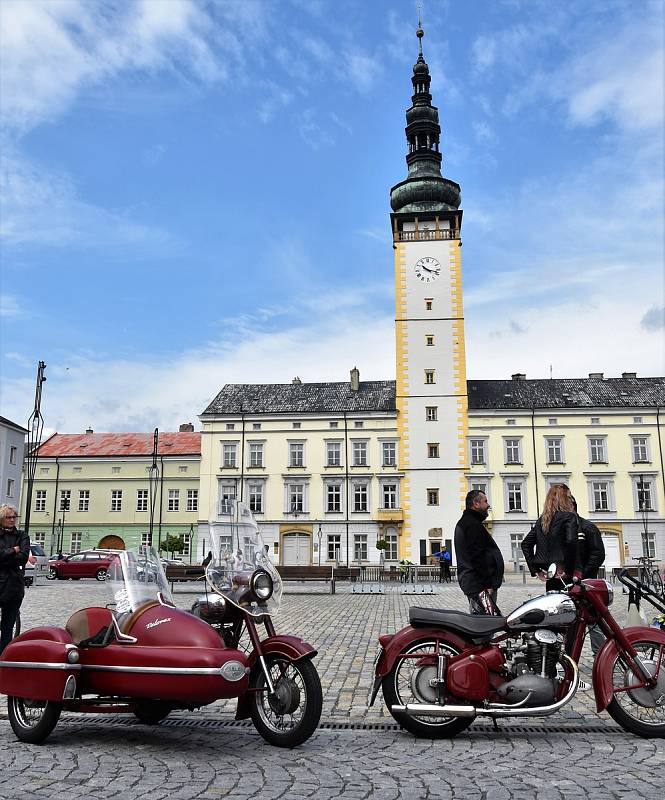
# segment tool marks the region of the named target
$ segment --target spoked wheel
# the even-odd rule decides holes
[[[171,710],[171,706],[166,703],[158,701],[144,701],[137,704],[134,710],[134,713],[140,723],[147,725],[157,725],[168,716]]]
[[[256,728],[266,741],[276,746],[292,748],[306,741],[312,734],[318,725],[322,708],[322,691],[319,676],[316,669],[310,660],[291,661],[283,656],[274,655],[266,657],[266,663],[275,691],[274,695],[269,694],[261,665],[255,664],[250,681],[251,688],[264,690],[249,692],[251,718]]]
[[[102,582],[106,580],[107,576],[107,571],[105,568],[101,568],[99,569],[98,569],[95,575],[96,580]]]
[[[23,742],[33,744],[40,744],[48,737],[55,727],[59,719],[64,704],[57,702],[32,700],[11,696],[8,699],[8,715],[11,726],[17,738]]]
[[[619,654],[614,661],[612,672],[612,684],[616,690],[607,710],[614,720],[626,730],[647,738],[665,738],[665,645],[651,641],[644,640],[632,643],[645,667],[653,677],[659,667],[657,684],[651,688],[627,689],[616,691],[619,687],[634,686],[642,682],[622,660]]]
[[[47,575],[47,579],[49,580],[53,580],[57,579],[58,575],[57,570],[53,567],[49,567],[49,570]]]
[[[392,706],[410,703],[435,704],[441,702],[436,687],[430,686],[430,681],[437,678],[437,655],[453,656],[459,654],[458,650],[448,643],[432,640],[424,640],[411,644],[404,652],[405,658],[400,658],[382,681],[384,700],[388,709],[400,726],[419,737],[434,738],[446,738],[454,736],[468,727],[473,721],[475,717],[414,716],[392,711]],[[459,705],[461,701],[455,699],[455,704]]]

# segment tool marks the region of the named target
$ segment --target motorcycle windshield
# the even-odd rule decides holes
[[[282,580],[271,559],[256,522],[248,506],[240,501],[230,501],[228,519],[212,525],[209,530],[212,558],[206,567],[206,582],[212,590],[247,613],[257,617],[276,614],[281,604]]]
[[[121,551],[110,563],[105,584],[111,593],[116,613],[121,614],[135,611],[147,603],[156,601],[165,604],[174,605],[169,586],[156,550],[152,547],[147,547],[145,555],[140,555],[132,550]]]

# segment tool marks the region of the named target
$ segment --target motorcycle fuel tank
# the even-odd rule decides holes
[[[553,591],[542,596],[531,599],[513,611],[507,618],[507,628],[514,630],[531,630],[542,627],[558,627],[570,625],[576,619],[576,608],[574,603],[565,593]]]

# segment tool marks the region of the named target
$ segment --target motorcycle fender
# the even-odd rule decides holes
[[[267,656],[273,654],[281,655],[294,662],[305,659],[312,659],[318,652],[311,644],[297,637],[289,635],[277,635],[261,641],[262,655]],[[240,720],[250,717],[248,692],[238,697],[238,702],[235,719]],[[258,660],[258,653],[254,649],[249,656],[250,668],[254,666]]]
[[[600,712],[606,709],[612,699],[613,693],[612,666],[614,661],[620,650],[619,646],[615,640],[607,639],[595,658],[593,669],[593,682],[597,711]],[[665,631],[653,627],[639,626],[623,629],[622,632],[631,643],[647,639],[665,645]],[[665,662],[660,667],[665,670]]]
[[[436,638],[441,639],[456,647],[461,651],[474,645],[452,632],[441,628],[414,628],[409,625],[399,631],[387,641],[381,636],[382,649],[379,655],[375,669],[375,677],[378,682],[389,673],[402,651],[414,641],[429,638]]]

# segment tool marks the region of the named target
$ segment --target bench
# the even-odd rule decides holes
[[[334,568],[331,566],[312,566],[280,565],[275,567],[283,581],[304,582],[330,582],[331,588],[331,594],[335,594],[335,583],[336,577]]]
[[[171,590],[173,591],[175,582],[203,581],[205,574],[205,569],[202,565],[174,564],[168,564],[165,569],[165,573],[167,580],[171,585]]]

